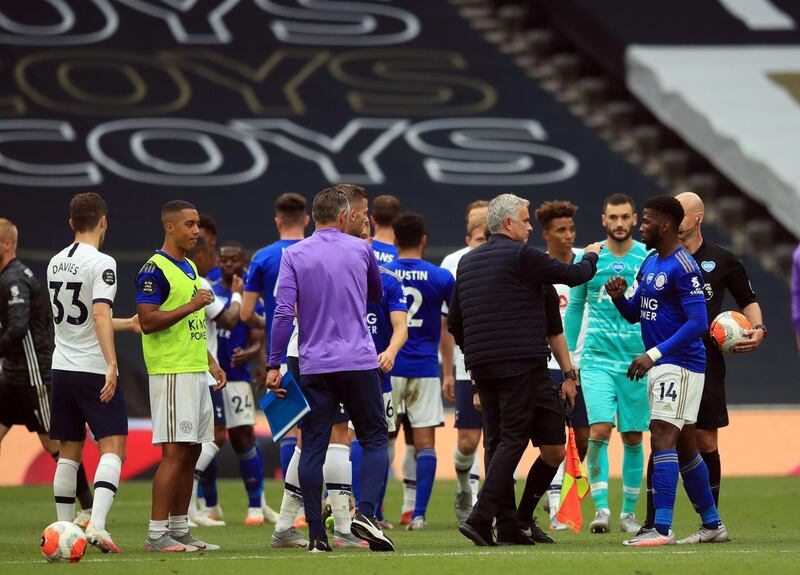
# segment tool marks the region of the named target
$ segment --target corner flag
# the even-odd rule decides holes
[[[580,505],[590,489],[586,471],[580,462],[573,429],[570,425],[568,429],[568,435],[564,475],[561,492],[561,500],[556,519],[569,527],[575,532],[579,532],[583,521]]]

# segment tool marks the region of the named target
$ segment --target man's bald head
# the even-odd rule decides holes
[[[704,204],[701,198],[696,193],[687,191],[679,194],[676,197],[683,207],[684,208],[684,212],[687,216],[691,215],[693,220],[698,214],[704,214]]]
[[[4,244],[8,243],[12,243],[12,248],[16,248],[18,237],[18,231],[16,226],[9,220],[4,218],[0,218],[0,243]]]

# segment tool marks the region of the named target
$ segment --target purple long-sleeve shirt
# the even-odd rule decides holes
[[[298,325],[300,370],[302,374],[311,374],[374,369],[378,367],[377,354],[365,320],[367,303],[380,303],[382,298],[382,285],[378,263],[368,243],[333,228],[319,229],[310,237],[287,248],[281,260],[276,304],[271,331],[269,365],[278,365],[291,335],[296,304]]]
[[[792,316],[795,328],[797,334],[800,335],[800,246],[799,244],[793,255],[792,278],[791,282],[792,300]]]

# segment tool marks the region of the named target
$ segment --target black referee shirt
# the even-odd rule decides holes
[[[741,261],[731,252],[715,244],[704,241],[698,250],[692,255],[700,268],[704,279],[704,288],[709,322],[713,321],[722,311],[725,289],[729,290],[734,299],[741,310],[748,305],[757,301],[756,295],[752,288],[746,271]]]

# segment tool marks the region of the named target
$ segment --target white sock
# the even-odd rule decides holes
[[[151,520],[149,521],[148,536],[151,540],[155,540],[169,532],[168,525],[168,520]]]
[[[469,479],[470,489],[472,494],[473,506],[477,503],[478,496],[480,485],[480,459],[476,451],[473,464],[470,470]]]
[[[213,442],[206,442],[202,444],[201,453],[195,465],[195,469],[193,485],[188,511],[189,516],[196,514],[198,510],[197,499],[196,495],[200,476],[207,468],[219,452],[220,448]]]
[[[334,519],[334,530],[346,534],[350,533],[351,519],[349,515],[350,505],[350,500],[352,493],[352,466],[349,460],[350,450],[347,445],[339,444],[330,444],[327,451],[323,469],[324,480],[328,491],[332,514]]]
[[[94,478],[94,501],[91,518],[91,522],[95,529],[102,531],[106,529],[106,520],[119,486],[122,462],[119,456],[113,453],[106,453],[101,456]]]
[[[414,510],[416,501],[416,448],[412,445],[406,445],[405,453],[402,466],[403,480],[403,497],[402,514]]]
[[[75,506],[77,474],[80,463],[78,462],[60,457],[58,460],[53,482],[53,489],[58,520],[72,522],[75,516]]]
[[[298,470],[301,448],[296,447],[288,465],[285,480],[285,486],[280,511],[280,516],[275,528],[276,531],[284,531],[292,527],[298,512],[303,503],[303,497],[299,485],[299,479]]]
[[[553,519],[557,514],[560,503],[562,483],[564,474],[565,462],[562,461],[551,483],[550,488],[547,493],[550,510],[550,518]]]
[[[458,484],[458,491],[463,492],[471,492],[470,481],[470,473],[471,469],[474,465],[476,457],[474,452],[468,455],[461,452],[457,446],[454,448],[454,461]]]
[[[188,515],[181,515],[179,516],[170,516],[168,522],[168,529],[171,536],[181,537],[189,533],[188,519]]]

